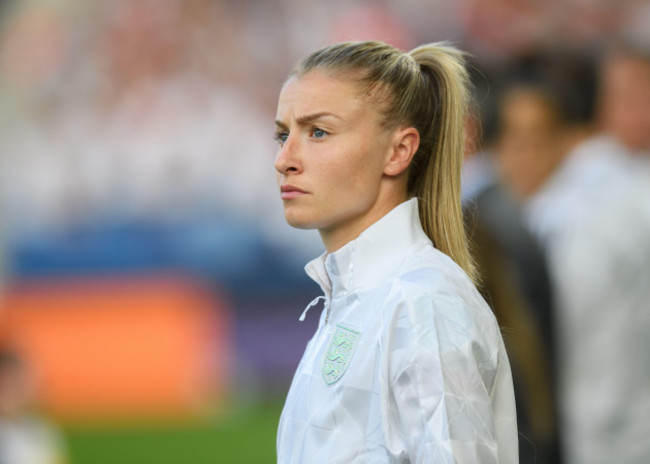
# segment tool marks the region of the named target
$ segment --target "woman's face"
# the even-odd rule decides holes
[[[294,227],[319,230],[329,252],[351,240],[386,213],[384,204],[385,163],[390,154],[392,132],[380,126],[380,113],[369,98],[361,93],[359,86],[352,80],[334,77],[321,71],[312,71],[302,76],[289,79],[280,93],[276,119],[277,137],[280,147],[274,164],[284,206],[286,220]],[[338,242],[338,246],[328,247],[328,238],[331,243]]]

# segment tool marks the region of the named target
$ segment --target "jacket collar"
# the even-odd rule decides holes
[[[306,272],[322,289],[327,300],[354,291],[379,285],[393,274],[400,265],[408,251],[414,244],[424,241],[431,243],[421,227],[417,198],[412,198],[396,207],[354,239],[335,252],[322,255],[308,263],[305,267]]]

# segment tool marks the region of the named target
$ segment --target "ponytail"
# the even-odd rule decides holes
[[[469,99],[469,78],[465,66],[462,52],[443,43],[420,46],[408,53],[419,66],[424,79],[428,99],[434,107],[428,133],[420,135],[428,139],[415,156],[409,175],[408,194],[418,197],[420,218],[423,229],[438,249],[449,256],[476,282],[477,276],[473,260],[470,255],[461,206],[461,185],[460,180],[464,151],[464,122]]]
[[[314,69],[326,69],[340,71],[366,84],[366,89],[382,87],[387,90],[385,101],[380,107],[386,127],[408,124],[416,128],[420,135],[420,145],[408,169],[407,195],[419,198],[419,211],[423,229],[438,249],[449,256],[476,282],[476,272],[469,252],[461,206],[460,174],[464,152],[464,120],[468,98],[468,77],[462,52],[444,43],[437,43],[421,46],[406,54],[391,46],[380,42],[347,42],[333,45],[315,52],[298,63],[290,74],[300,76]]]

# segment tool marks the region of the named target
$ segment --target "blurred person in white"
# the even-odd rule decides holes
[[[467,76],[461,52],[443,44],[424,45],[406,53],[380,42],[338,43],[309,55],[297,64],[280,92],[276,121],[279,151],[274,162],[286,219],[293,227],[318,230],[327,252],[306,265],[306,273],[319,284],[324,294],[308,305],[300,319],[320,299],[326,300],[316,333],[308,344],[291,385],[279,424],[277,444],[278,463],[415,463],[438,462],[515,464],[518,460],[516,416],[510,367],[498,324],[474,285],[475,272],[468,250],[461,211],[460,172],[464,151],[463,126],[468,99]]]
[[[502,143],[499,151],[505,175],[522,200],[529,225],[544,246],[556,292],[560,408],[566,460],[571,464],[616,462],[634,464],[645,462],[650,454],[650,365],[647,361],[650,343],[646,335],[650,329],[650,288],[647,284],[650,271],[650,241],[649,186],[638,158],[633,158],[632,151],[641,151],[650,128],[641,131],[637,125],[646,120],[647,106],[631,103],[635,98],[644,99],[650,82],[640,78],[642,73],[633,72],[619,55],[604,60],[601,74],[600,111],[604,124],[600,130],[593,124],[592,98],[585,92],[586,110],[580,118],[566,118],[568,110],[560,105],[562,94],[580,94],[590,87],[589,80],[564,80],[565,89],[555,86],[556,93],[538,93],[536,105],[530,98],[506,99],[501,112]],[[541,118],[542,113],[554,107],[555,118]],[[633,95],[627,95],[620,85],[634,87]],[[520,139],[520,153],[510,143]],[[638,79],[628,80],[634,73]],[[629,120],[628,108],[634,120]]]
[[[5,347],[0,347],[0,464],[65,464],[66,460],[62,438],[56,427],[49,421],[32,411],[34,396],[34,390],[33,379],[24,360],[15,350]]]
[[[561,143],[549,167],[548,157],[538,156],[536,162],[529,163],[527,171],[522,169],[509,177],[515,182],[520,182],[525,171],[539,177],[539,181],[529,185],[530,192],[521,192],[526,199],[526,207],[531,227],[543,243],[552,248],[555,236],[582,206],[600,199],[609,197],[613,192],[627,191],[629,195],[633,195],[631,188],[644,188],[643,176],[650,168],[650,53],[642,48],[626,43],[610,49],[601,61],[598,79],[598,94],[592,97],[596,101],[596,107],[577,124],[572,124],[566,131],[557,132],[555,138]],[[585,89],[574,85],[575,93],[584,93]],[[640,197],[632,204],[642,204]]]
[[[650,364],[647,357],[650,352],[650,286],[650,134],[650,53],[634,46],[624,45],[608,54],[601,64],[599,106],[600,132],[574,149],[569,155],[561,173],[574,183],[572,194],[576,200],[574,216],[563,228],[563,239],[557,241],[554,257],[559,278],[566,282],[559,295],[566,308],[565,374],[565,400],[567,412],[569,455],[572,463],[596,463],[615,462],[637,464],[648,462],[650,452]]]

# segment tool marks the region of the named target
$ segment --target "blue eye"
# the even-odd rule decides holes
[[[288,132],[276,132],[274,136],[274,139],[281,145],[285,143],[288,138],[289,135]]]
[[[312,137],[313,137],[317,139],[323,138],[327,135],[329,134],[323,130],[318,128],[314,128],[312,131]]]

